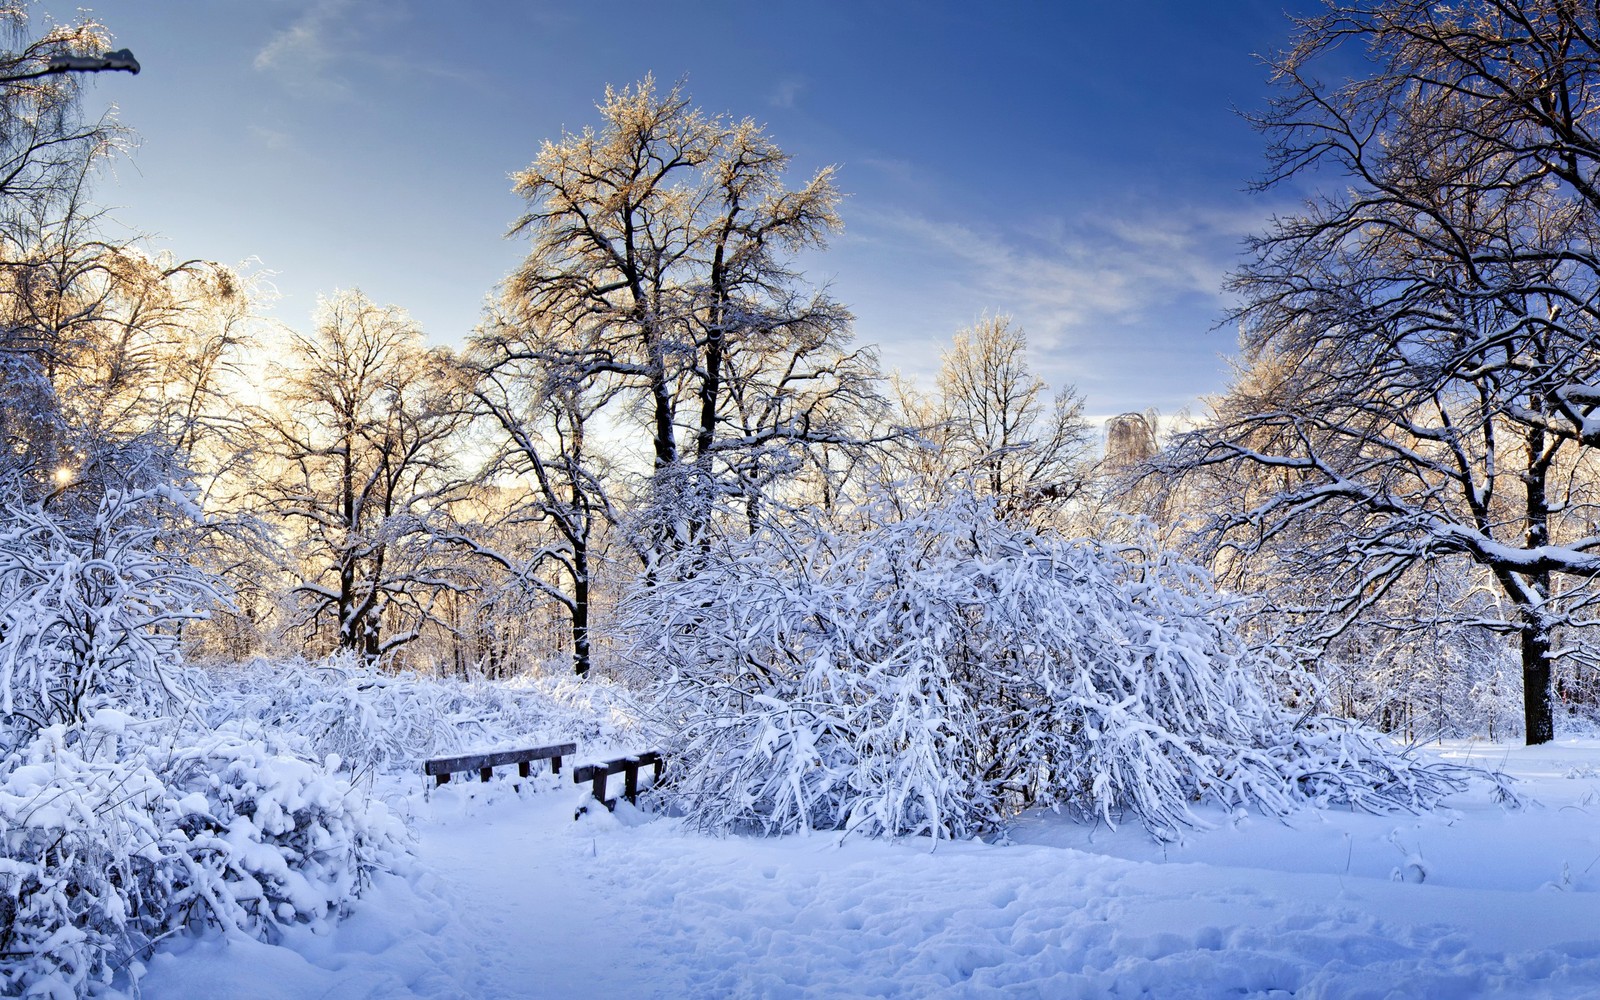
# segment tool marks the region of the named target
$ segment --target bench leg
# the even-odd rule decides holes
[[[480,769],[480,782],[487,782],[490,780],[492,773],[492,767],[485,767]]]
[[[435,776],[436,780],[436,786],[445,784],[449,782],[451,777],[449,773],[440,773]]]
[[[606,776],[603,772],[595,775],[592,781],[592,795],[596,801],[603,803],[606,801]]]
[[[552,775],[560,776],[561,771],[562,756],[556,755],[551,758]]]
[[[525,779],[530,776],[530,767],[529,762],[525,761],[518,762],[518,768],[519,776]]]
[[[636,803],[638,788],[638,763],[630,762],[627,766],[625,772],[625,796],[630,803]]]

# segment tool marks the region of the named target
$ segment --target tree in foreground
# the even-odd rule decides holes
[[[1349,183],[1348,193],[1321,196],[1253,241],[1253,260],[1235,276],[1246,369],[1211,425],[1185,438],[1176,454],[1179,468],[1212,471],[1232,501],[1210,523],[1214,543],[1235,566],[1276,565],[1283,576],[1327,583],[1302,609],[1316,642],[1333,640],[1387,596],[1414,585],[1423,566],[1458,560],[1479,566],[1504,602],[1481,626],[1513,635],[1520,644],[1527,743],[1553,738],[1552,677],[1558,665],[1594,669],[1590,628],[1600,547],[1596,458],[1600,451],[1600,135],[1594,131],[1600,75],[1600,12],[1562,0],[1501,0],[1455,5],[1419,0],[1346,4],[1300,22],[1294,46],[1273,64],[1282,93],[1258,124],[1273,140],[1267,188],[1324,170]],[[1372,71],[1337,87],[1315,75],[1337,48],[1365,45]]]
[[[1368,810],[1421,809],[1460,786],[1466,770],[1412,758],[1373,733],[1273,701],[1266,682],[1282,665],[1251,650],[1232,624],[1228,600],[1211,590],[1204,572],[1162,553],[1059,539],[1001,521],[993,503],[967,496],[899,521],[886,501],[876,513],[887,523],[856,535],[769,533],[726,543],[692,575],[661,582],[634,595],[634,652],[660,673],[658,723],[670,752],[667,793],[699,825],[718,831],[839,830],[873,836],[965,837],[997,828],[1025,806],[1055,807],[1110,822],[1130,813],[1157,839],[1174,839],[1199,821],[1190,806],[1202,800],[1284,814],[1305,804],[1339,802]]]

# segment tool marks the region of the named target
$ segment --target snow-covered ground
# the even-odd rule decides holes
[[[549,779],[518,794],[508,782],[451,784],[422,799],[419,782],[398,802],[418,833],[419,870],[384,878],[343,923],[321,935],[298,930],[280,947],[214,938],[179,943],[151,959],[141,987],[146,998],[543,997],[1440,997],[1600,997],[1600,740],[1567,740],[1539,748],[1451,745],[1446,756],[1495,765],[1520,778],[1532,805],[1510,812],[1472,791],[1430,816],[1304,813],[1288,825],[1264,817],[1208,814],[1218,827],[1163,848],[1136,827],[1091,829],[1054,816],[1027,816],[1011,833],[1012,844],[846,841],[823,834],[779,839],[709,838],[627,808],[572,820],[578,789]]]

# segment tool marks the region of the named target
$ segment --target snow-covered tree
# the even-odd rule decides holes
[[[494,536],[477,548],[511,574],[505,596],[514,600],[513,587],[556,602],[568,617],[574,672],[587,675],[591,665],[591,614],[595,567],[603,553],[607,529],[615,526],[620,518],[610,496],[610,467],[595,440],[595,418],[621,389],[562,378],[561,370],[531,358],[517,357],[510,346],[515,336],[502,330],[481,333],[470,361],[478,375],[474,394],[479,410],[492,425],[499,446],[491,462],[490,474],[507,474],[529,483],[525,499],[519,497],[501,519]],[[527,544],[511,544],[526,537]]]
[[[516,190],[530,205],[513,230],[530,241],[529,255],[505,285],[510,323],[496,325],[483,342],[505,366],[534,361],[553,379],[583,385],[589,399],[616,398],[615,419],[642,419],[650,439],[648,481],[635,489],[630,528],[647,563],[696,539],[726,496],[743,499],[747,512],[814,447],[849,444],[859,436],[857,413],[877,404],[872,353],[848,350],[850,314],[824,292],[807,289],[788,261],[798,251],[822,246],[839,224],[833,170],[824,168],[796,190],[783,185],[790,158],[752,121],[705,115],[678,86],[662,94],[648,77],[632,88],[608,90],[600,109],[604,126],[546,142],[533,164],[516,175]]]
[[[1455,6],[1412,0],[1343,5],[1302,20],[1294,46],[1272,64],[1282,93],[1258,123],[1273,141],[1267,186],[1302,178],[1314,169],[1337,174],[1349,189],[1317,197],[1301,214],[1281,216],[1253,245],[1253,260],[1236,275],[1246,372],[1209,426],[1183,440],[1178,465],[1218,470],[1217,484],[1246,483],[1249,489],[1214,505],[1213,541],[1243,558],[1289,556],[1295,572],[1326,580],[1334,632],[1398,589],[1416,585],[1421,565],[1458,558],[1482,568],[1504,598],[1504,616],[1485,625],[1515,632],[1521,651],[1526,740],[1537,744],[1553,737],[1551,680],[1561,660],[1591,661],[1586,634],[1600,559],[1596,447],[1600,445],[1600,255],[1595,249],[1600,228],[1600,145],[1590,129],[1600,77],[1600,11],[1555,0],[1506,0]],[[1323,83],[1322,58],[1345,44],[1366,44],[1372,71],[1336,86]]]
[[[882,474],[926,497],[939,497],[944,491],[969,487],[997,500],[1003,514],[1041,524],[1058,518],[1066,504],[1082,496],[1092,473],[1090,456],[1092,432],[1083,414],[1083,400],[1072,386],[1065,386],[1051,398],[1044,382],[1030,369],[1025,333],[1004,315],[985,319],[956,333],[951,348],[943,354],[934,393],[924,393],[905,383],[897,384],[901,419],[917,433],[891,446],[892,459],[884,464]]]
[[[217,401],[250,314],[249,291],[233,268],[144,251],[135,241],[113,235],[92,199],[92,182],[101,166],[129,137],[109,112],[97,119],[83,112],[79,82],[71,72],[40,75],[56,57],[93,55],[110,45],[104,28],[90,20],[54,25],[35,41],[28,38],[29,4],[0,2],[0,23],[16,48],[0,55],[0,481],[11,495],[33,503],[49,497],[55,516],[73,513],[92,520],[104,491],[141,490],[183,478],[225,451],[210,446],[227,421]]]
[[[952,348],[943,355],[938,381],[941,410],[948,437],[946,449],[958,452],[986,494],[998,498],[1007,511],[1071,498],[1083,487],[1091,435],[1083,414],[1083,400],[1070,385],[1059,390],[1052,400],[1046,398],[1046,385],[1029,368],[1025,333],[1006,316],[987,318],[956,334]]]
[[[298,561],[291,569],[297,621],[324,648],[349,649],[373,660],[418,637],[429,624],[440,624],[433,610],[439,593],[470,585],[447,513],[466,481],[455,435],[466,416],[466,381],[452,355],[426,346],[419,328],[397,307],[379,307],[355,291],[321,302],[314,335],[293,337],[290,358],[276,370],[275,397],[261,419],[265,460],[255,492],[264,513],[285,527]]]

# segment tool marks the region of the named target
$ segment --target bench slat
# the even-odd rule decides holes
[[[575,742],[536,748],[500,751],[481,754],[432,759],[424,762],[424,773],[428,775],[445,775],[456,772],[476,770],[482,771],[497,766],[514,763],[523,764],[535,760],[572,756],[576,750]]]
[[[635,768],[648,765],[658,765],[661,761],[659,752],[651,751],[644,753],[620,758],[596,764],[587,764],[574,769],[573,774],[574,783],[580,784],[602,774],[607,775],[625,772],[630,766]]]

